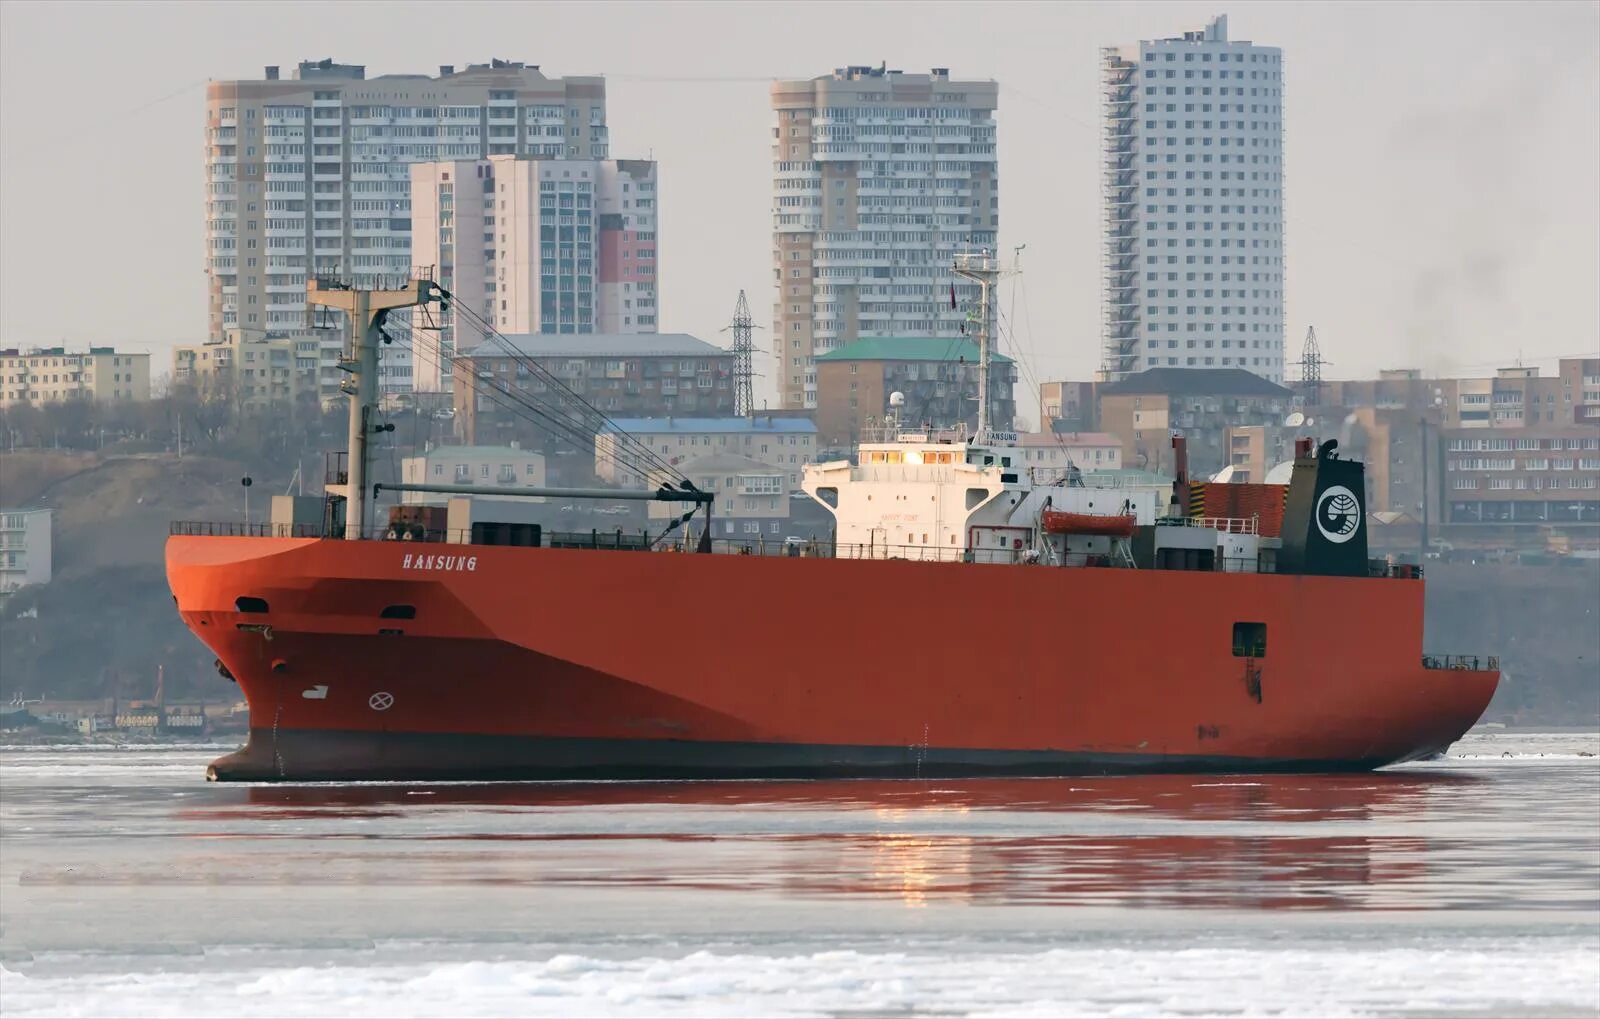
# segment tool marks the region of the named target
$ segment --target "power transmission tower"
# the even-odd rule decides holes
[[[745,292],[740,290],[733,320],[722,331],[732,333],[734,358],[735,412],[736,416],[749,417],[754,415],[753,381],[753,331],[755,327],[749,309]]]
[[[1329,363],[1322,359],[1314,327],[1309,327],[1303,346],[1301,359],[1297,363],[1301,370],[1300,388],[1305,406],[1312,407],[1320,406],[1323,385],[1322,372],[1323,365]]]

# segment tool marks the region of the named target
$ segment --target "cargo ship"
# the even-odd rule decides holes
[[[1422,567],[1368,559],[1363,465],[1339,456],[1336,443],[1300,440],[1289,485],[1192,484],[1181,467],[1170,490],[1093,487],[1078,472],[1029,469],[1013,435],[989,427],[989,291],[998,272],[987,257],[959,262],[955,271],[981,283],[978,427],[942,430],[893,422],[849,459],[807,465],[801,488],[833,515],[829,539],[773,545],[713,539],[714,495],[664,473],[639,490],[497,489],[370,483],[368,441],[375,429],[377,352],[388,312],[449,298],[429,279],[376,292],[309,282],[308,301],[351,314],[350,440],[320,500],[281,499],[268,525],[174,523],[165,561],[178,612],[251,704],[248,742],[208,768],[215,781],[475,780],[1050,776],[1124,772],[1365,770],[1439,754],[1478,720],[1499,682],[1496,660],[1424,653]],[[495,503],[467,496],[493,493],[639,499],[686,505],[671,534],[561,534],[496,516]],[[374,504],[386,488],[449,497],[429,512],[398,505],[380,525]]]

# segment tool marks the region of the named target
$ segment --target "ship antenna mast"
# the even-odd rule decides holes
[[[993,350],[991,312],[993,286],[1002,275],[1010,275],[1021,270],[1015,268],[1009,273],[1003,273],[988,249],[977,252],[958,252],[952,271],[957,276],[979,284],[980,292],[978,332],[979,352],[979,383],[977,428],[973,441],[984,445],[991,441],[990,401],[989,382]]]
[[[337,367],[349,374],[339,388],[349,396],[349,412],[347,466],[336,483],[325,486],[329,495],[344,500],[344,538],[355,541],[370,533],[374,493],[367,488],[370,463],[369,437],[377,431],[374,421],[378,404],[378,366],[380,345],[390,341],[383,329],[389,311],[441,299],[430,268],[412,270],[412,277],[404,286],[395,289],[365,290],[327,279],[311,278],[307,283],[307,303],[313,306],[343,310],[348,317],[349,345]]]

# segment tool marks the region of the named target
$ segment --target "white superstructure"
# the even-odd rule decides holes
[[[1152,525],[1167,509],[1163,494],[1151,489],[1089,488],[1066,472],[1028,469],[1020,446],[969,442],[958,438],[907,432],[891,441],[861,444],[857,465],[844,460],[806,466],[802,489],[834,512],[836,555],[842,558],[901,558],[988,562],[1068,562],[1071,557],[1113,554],[1111,538],[1047,534],[1041,517],[1046,510],[1111,517],[1131,514],[1139,525]]]
[[[893,558],[1070,566],[1134,566],[1134,528],[1149,526],[1152,561],[1168,562],[1174,553],[1238,568],[1259,569],[1260,536],[1256,521],[1193,521],[1171,517],[1172,493],[1150,488],[1090,487],[1076,463],[1060,468],[1032,468],[1017,433],[990,428],[986,388],[980,387],[976,431],[904,431],[896,416],[905,399],[898,392],[889,397],[893,412],[882,441],[864,441],[858,446],[856,462],[837,460],[805,466],[801,489],[832,512],[835,522],[831,554],[838,558]],[[987,375],[993,354],[988,314],[994,285],[1004,273],[988,252],[957,255],[951,272],[978,285],[979,374]]]
[[[1104,374],[1113,381],[1153,367],[1242,368],[1279,383],[1284,377],[1283,73],[1280,49],[1229,39],[1225,15],[1200,30],[1103,51],[1104,117]]]

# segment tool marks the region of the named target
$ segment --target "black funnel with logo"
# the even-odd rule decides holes
[[[1340,459],[1335,453],[1337,440],[1327,440],[1312,454],[1295,458],[1281,532],[1283,545],[1278,557],[1278,572],[1282,573],[1341,576],[1366,576],[1368,568],[1368,552],[1363,465],[1360,461]]]

